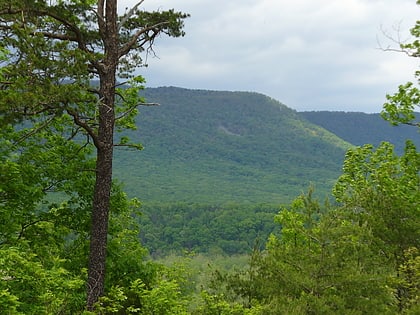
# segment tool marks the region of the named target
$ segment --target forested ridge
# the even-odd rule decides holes
[[[116,169],[118,176],[125,185],[126,191],[142,200],[141,239],[153,255],[161,256],[186,250],[202,253],[214,251],[226,254],[242,254],[251,248],[256,235],[263,239],[276,229],[272,217],[282,204],[287,204],[313,184],[320,199],[327,197],[339,175],[344,157],[345,148],[372,142],[378,145],[383,141],[392,141],[400,155],[408,138],[416,139],[417,131],[408,125],[394,128],[377,114],[334,112],[296,112],[279,102],[257,93],[199,90],[192,90],[173,87],[147,88],[144,93],[148,101],[158,103],[159,107],[143,108],[137,117],[139,129],[129,134],[131,138],[140,139],[145,148],[141,153],[116,150]],[[258,203],[265,203],[257,213]],[[336,137],[347,139],[347,143]],[[326,127],[331,133],[321,129]]]
[[[419,147],[420,141],[417,130],[411,126],[405,125],[393,126],[388,122],[383,119],[379,113],[346,112],[330,111],[309,111],[298,113],[309,121],[328,130],[344,140],[354,145],[359,146],[366,144],[372,144],[377,146],[384,141],[392,143],[395,147],[396,151],[400,154],[404,151],[405,140],[410,139]]]
[[[0,314],[100,314],[257,315],[302,314],[420,314],[420,153],[416,143],[405,136],[393,138],[396,144],[348,131],[345,141],[336,135],[351,127],[344,123],[339,128],[327,124],[329,115],[341,119],[341,114],[321,114],[321,121],[330,131],[307,121],[317,117],[307,117],[268,97],[257,93],[190,90],[171,87],[144,89],[144,78],[134,74],[159,35],[183,36],[183,21],[189,15],[172,10],[147,12],[141,9],[142,0],[123,13],[117,12],[117,0],[0,1]],[[392,94],[387,94],[381,117],[394,126],[406,125],[419,132],[420,122],[415,111],[420,104],[419,71],[412,82],[404,83]],[[399,44],[398,50],[415,59],[420,56],[420,21],[411,30],[413,41]],[[117,77],[126,79],[126,83],[116,83]]]
[[[259,93],[198,90],[193,90],[171,87],[145,89],[144,95],[148,102],[161,104],[158,107],[142,107],[137,117],[139,129],[128,133],[131,139],[140,140],[145,149],[139,153],[116,149],[115,175],[125,183],[126,191],[131,195],[140,197],[144,202],[153,201],[179,201],[218,204],[233,201],[239,203],[276,203],[289,202],[312,183],[318,187],[318,194],[327,195],[340,172],[345,151],[350,145],[328,131],[301,118],[298,113],[277,101]]]
[[[317,188],[317,193],[323,197],[329,194],[335,181],[340,174],[346,148],[372,143],[376,146],[385,141],[392,143],[399,154],[403,153],[406,138],[419,145],[417,129],[407,126],[394,127],[376,114],[344,112],[296,112],[285,105],[264,95],[256,93],[201,90],[192,90],[173,87],[145,88],[144,95],[148,102],[161,104],[155,107],[142,107],[137,117],[138,130],[127,133],[131,138],[140,141],[145,148],[141,153],[120,149],[116,150],[115,172],[118,178],[125,183],[125,189],[130,195],[139,197],[146,203],[155,201],[188,202],[220,204],[226,202],[249,203],[280,203],[289,202],[313,183]]]

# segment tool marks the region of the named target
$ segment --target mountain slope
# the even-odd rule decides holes
[[[388,122],[381,118],[380,114],[370,114],[358,112],[338,112],[322,111],[316,112],[313,111],[309,112],[300,112],[299,114],[310,122],[318,125],[328,130],[348,142],[358,146],[369,143],[378,146],[383,140],[394,144],[397,152],[402,153],[404,149],[405,141],[411,138],[420,148],[420,136],[417,129],[411,126],[404,125],[398,126],[393,126]]]
[[[144,94],[148,102],[156,102],[162,105],[155,107],[141,107],[137,122],[138,130],[130,133],[131,138],[142,143],[146,149],[140,152],[132,152],[125,150],[117,150],[116,154],[115,171],[116,177],[124,181],[126,190],[132,196],[136,196],[145,201],[179,201],[217,203],[232,201],[245,203],[272,202],[288,202],[307,188],[312,181],[319,192],[325,194],[329,191],[340,172],[344,153],[349,144],[322,128],[309,123],[295,112],[284,105],[264,95],[246,92],[226,92],[182,89],[171,87],[146,89]]]

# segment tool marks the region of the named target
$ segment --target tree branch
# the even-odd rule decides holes
[[[77,26],[66,19],[55,13],[51,10],[30,10],[14,9],[8,8],[0,11],[0,15],[5,14],[11,15],[25,12],[35,14],[39,16],[46,16],[51,18],[59,22],[67,28],[71,32],[75,35],[73,36],[65,34],[56,34],[49,32],[45,31],[41,31],[33,32],[32,35],[39,33],[43,34],[45,37],[53,39],[62,40],[68,40],[77,43],[79,49],[87,53],[92,54],[92,51],[88,48],[87,44],[84,39],[83,33]],[[98,62],[94,60],[90,60],[94,68],[98,70],[103,70],[103,66]],[[98,18],[98,22],[99,26],[105,26],[104,25],[103,13],[101,14],[97,14]],[[100,11],[100,5],[102,2],[102,11],[103,11],[103,4],[104,0],[100,0],[98,6],[98,11]],[[103,34],[103,28],[101,27],[99,29],[102,36]],[[9,26],[8,29],[12,29]]]
[[[138,150],[142,150],[143,148],[144,147],[140,144],[126,144],[119,143],[112,145],[115,147],[123,147],[132,148]]]
[[[34,134],[38,132],[49,125],[51,123],[55,116],[54,115],[51,117],[42,124],[36,128],[33,129],[29,132],[25,134],[16,141],[15,140],[14,145],[16,145],[20,143]]]
[[[411,126],[418,127],[420,128],[420,122],[403,122],[403,124]]]
[[[39,31],[31,33],[31,35],[41,34],[45,37],[51,39],[66,40],[70,41],[77,42],[78,38],[74,36],[71,36],[67,34],[62,34],[54,33],[43,31]]]
[[[20,240],[24,235],[25,230],[29,227],[33,225],[35,225],[40,222],[48,222],[47,220],[39,219],[25,224],[21,224],[21,231],[19,233],[17,240]]]
[[[73,120],[75,124],[83,128],[88,134],[92,139],[96,148],[100,148],[101,146],[101,144],[98,139],[97,135],[94,131],[87,123],[82,120],[77,112],[69,108],[66,108],[67,113],[73,117]]]
[[[116,121],[121,119],[123,118],[136,109],[137,107],[142,106],[160,106],[160,104],[156,103],[140,103],[134,106],[133,106],[126,111],[124,112],[120,115],[115,118]]]
[[[150,31],[153,31],[153,35],[149,37],[151,40],[158,35],[159,31],[159,27],[170,23],[166,21],[165,22],[161,22],[148,27],[143,28],[141,29],[133,35],[129,41],[119,49],[119,58],[127,54],[133,47],[134,46],[141,35],[146,34]],[[143,42],[141,46],[146,42],[150,40],[148,40]]]
[[[384,51],[393,52],[404,53],[409,56],[412,57],[418,57],[415,53],[411,52],[407,49],[403,49],[404,43],[408,41],[406,40],[402,40],[401,36],[401,32],[400,25],[397,26],[399,27],[393,27],[393,29],[396,34],[396,38],[388,33],[381,25],[380,29],[385,38],[389,40],[394,44],[398,46],[400,48],[392,48],[391,45],[384,47],[377,36],[376,35],[376,40],[378,44],[380,50]]]
[[[145,0],[141,0],[135,5],[123,16],[121,21],[119,22],[117,28],[118,26],[118,32],[121,28],[135,12],[137,9]]]
[[[98,5],[97,9],[96,14],[98,18],[99,31],[100,31],[102,38],[104,38],[103,35],[103,33],[105,29],[105,23],[104,4],[104,0],[100,0],[99,2],[98,0]]]

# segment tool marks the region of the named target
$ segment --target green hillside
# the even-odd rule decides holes
[[[245,92],[224,92],[163,87],[144,90],[147,102],[157,102],[161,106],[149,107],[141,107],[137,122],[138,130],[130,133],[131,139],[141,142],[144,146],[144,151],[138,152],[121,149],[116,151],[115,171],[116,177],[124,181],[126,190],[130,196],[136,196],[145,202],[156,201],[172,202],[177,201],[195,202],[216,204],[231,201],[242,203],[253,203],[266,202],[279,203],[288,202],[307,188],[312,181],[320,194],[327,194],[340,172],[344,154],[348,144],[331,133],[305,120],[296,112],[275,100],[261,94]]]
[[[406,139],[412,139],[416,145],[420,147],[420,136],[417,129],[407,125],[393,126],[382,118],[379,114],[370,114],[358,112],[342,112],[320,111],[311,111],[298,113],[309,121],[330,131],[346,141],[352,144],[360,146],[369,143],[378,146],[383,140],[394,144],[397,152],[402,153],[404,149]]]

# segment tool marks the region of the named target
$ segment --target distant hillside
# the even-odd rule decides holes
[[[328,130],[346,141],[355,145],[361,145],[369,143],[376,146],[383,141],[387,141],[394,144],[396,149],[399,153],[403,152],[405,141],[409,139],[413,140],[420,149],[420,135],[417,129],[411,126],[401,125],[403,126],[393,126],[388,122],[381,118],[380,114],[369,114],[357,112],[337,112],[321,111],[317,112],[312,111],[298,113],[307,120]]]
[[[115,167],[116,177],[124,180],[127,193],[146,201],[180,201],[214,203],[223,203],[229,201],[245,203],[271,202],[275,203],[288,202],[307,188],[312,181],[320,193],[327,194],[340,172],[345,151],[350,145],[322,128],[310,123],[299,114],[282,104],[262,94],[243,92],[222,92],[165,87],[161,88],[146,89],[145,94],[147,101],[161,103],[159,107],[141,107],[137,122],[138,130],[130,133],[131,137],[144,145],[145,149],[141,153],[117,149]]]

